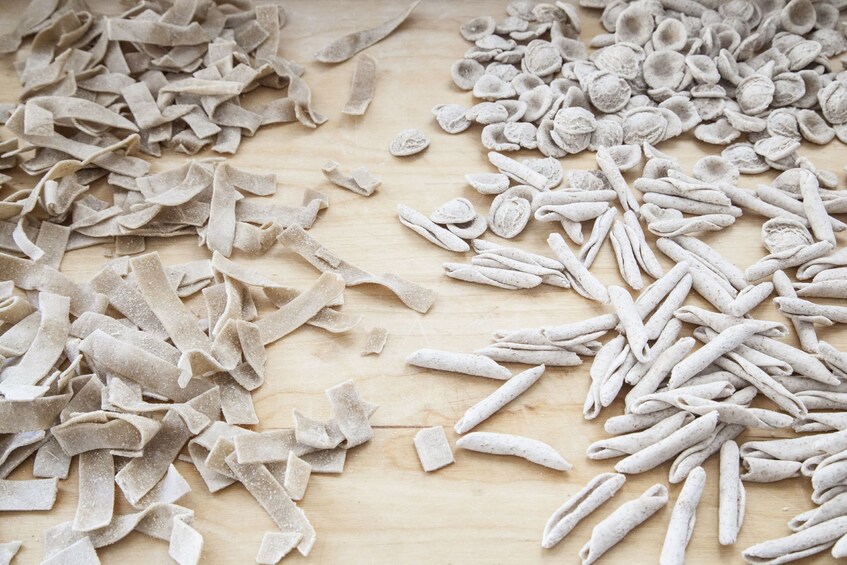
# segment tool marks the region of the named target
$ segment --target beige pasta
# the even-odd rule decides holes
[[[631,531],[649,518],[667,504],[668,498],[668,490],[664,485],[658,484],[651,487],[638,498],[625,503],[620,506],[610,515],[596,525],[592,531],[590,539],[580,551],[580,557],[584,565],[593,563],[612,547],[621,541]]]
[[[451,464],[454,462],[453,454],[442,425],[434,427],[424,428],[417,432],[414,438],[414,444],[418,457],[425,472],[432,472]]]
[[[386,37],[402,24],[409,15],[417,6],[418,1],[412,3],[400,14],[373,28],[351,33],[335,40],[324,47],[315,54],[316,60],[325,63],[340,63],[350,58],[362,50],[380,41]]]
[[[685,560],[685,552],[694,530],[696,519],[696,512],[704,489],[706,474],[702,467],[697,467],[690,472],[679,495],[671,516],[660,557],[660,564],[665,565],[682,564]]]
[[[487,432],[473,432],[464,436],[457,441],[456,445],[461,448],[482,453],[487,453],[497,455],[505,455],[519,457],[533,463],[559,471],[568,471],[572,469],[572,465],[565,460],[560,454],[547,444],[530,438],[520,436]]]
[[[376,65],[374,59],[366,55],[362,55],[357,59],[357,63],[352,76],[350,93],[344,107],[343,106],[342,113],[350,115],[364,115],[374,96],[376,81]]]
[[[624,475],[611,473],[603,473],[595,477],[582,489],[568,500],[552,514],[545,525],[542,538],[542,547],[546,549],[552,548],[571,532],[576,525],[600,506],[612,498],[623,485],[627,479]]]
[[[276,565],[291,551],[301,543],[304,534],[293,532],[266,532],[263,537],[256,559],[257,565]]]
[[[481,355],[458,353],[429,349],[421,349],[409,355],[406,360],[406,364],[427,368],[489,378],[499,380],[509,380],[512,376],[510,371],[487,357]]]
[[[540,379],[544,372],[545,367],[541,365],[513,376],[490,395],[467,410],[460,420],[456,423],[454,429],[457,434],[463,434],[474,428],[521,395]]]

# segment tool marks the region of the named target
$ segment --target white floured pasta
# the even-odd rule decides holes
[[[660,560],[661,565],[682,565],[685,561],[685,554],[687,546],[693,534],[696,520],[696,512],[704,489],[706,474],[702,467],[697,467],[690,472],[678,497],[671,516],[661,553]]]
[[[467,410],[460,420],[456,423],[454,428],[457,434],[466,433],[478,425],[529,389],[543,375],[545,367],[541,365],[513,376],[490,395]]]
[[[744,486],[739,476],[739,454],[737,444],[733,441],[728,441],[721,447],[720,454],[719,523],[719,540],[722,545],[734,545],[743,522],[745,510],[746,498]]]
[[[603,473],[595,477],[582,489],[568,500],[552,514],[545,525],[542,538],[542,547],[548,549],[553,547],[572,531],[577,524],[600,506],[612,498],[623,485],[627,479],[624,475],[611,473]]]
[[[406,363],[415,366],[501,380],[508,380],[512,376],[510,371],[489,358],[479,355],[458,353],[429,349],[420,349],[407,357]]]
[[[580,557],[584,565],[588,565],[594,562],[626,536],[631,531],[649,518],[667,504],[669,493],[664,485],[658,484],[651,487],[638,498],[627,502],[618,507],[614,512],[595,526],[588,541],[580,551]]]
[[[568,471],[572,469],[572,465],[550,446],[540,441],[529,438],[514,435],[484,432],[473,432],[464,436],[457,441],[457,447],[473,451],[498,455],[508,455],[523,458],[530,462],[559,471]]]

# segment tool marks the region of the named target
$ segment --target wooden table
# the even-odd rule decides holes
[[[307,326],[268,348],[267,383],[253,394],[262,429],[292,426],[292,408],[318,418],[329,416],[323,389],[352,378],[363,397],[381,406],[374,416],[375,439],[351,452],[342,476],[314,475],[301,505],[319,533],[309,563],[574,563],[594,524],[656,482],[667,483],[668,465],[630,478],[615,500],[590,516],[552,551],[540,548],[541,531],[550,513],[598,473],[612,470],[614,461],[590,462],[584,456],[587,445],[605,436],[601,423],[623,410],[619,404],[605,410],[596,421],[583,421],[581,409],[587,390],[589,362],[572,369],[551,368],[531,390],[479,428],[525,435],[550,443],[575,465],[571,473],[553,472],[520,460],[457,451],[455,464],[429,475],[421,470],[411,439],[422,426],[444,425],[453,444],[452,426],[465,410],[498,386],[489,380],[419,370],[404,365],[404,356],[423,346],[468,352],[488,344],[493,330],[555,324],[587,318],[609,310],[570,291],[547,286],[525,291],[509,291],[451,280],[442,274],[442,262],[470,260],[435,247],[398,223],[394,207],[401,202],[427,213],[451,197],[465,196],[484,214],[491,200],[465,185],[464,173],[492,171],[479,140],[479,127],[453,137],[441,131],[429,111],[437,103],[473,104],[470,93],[459,91],[449,79],[450,66],[469,46],[458,33],[459,25],[478,14],[504,18],[506,2],[425,0],[398,32],[366,51],[378,64],[376,98],[363,118],[341,115],[356,60],[331,67],[314,62],[311,55],[332,38],[389,18],[402,9],[403,2],[361,0],[356,2],[289,0],[284,5],[290,21],[282,31],[282,54],[304,64],[315,107],[330,120],[316,131],[294,124],[265,128],[244,142],[231,164],[280,177],[278,201],[296,203],[306,187],[327,192],[332,201],[310,233],[343,259],[375,273],[390,271],[438,291],[438,301],[425,316],[407,309],[388,292],[372,286],[348,289],[344,313],[363,314],[366,321],[348,334],[338,337]],[[708,481],[687,555],[689,563],[740,562],[740,551],[754,543],[789,533],[785,522],[810,507],[811,483],[802,478],[775,484],[747,484],[748,508],[738,544],[725,548],[717,544],[717,468],[713,457],[706,465]],[[204,563],[253,563],[263,532],[275,530],[272,521],[240,485],[210,495],[190,464],[177,464],[194,489],[181,503],[196,510],[196,526],[205,538]],[[0,542],[20,538],[24,543],[16,564],[40,562],[42,530],[73,517],[76,506],[76,466],[62,484],[53,512],[7,513],[0,517]],[[656,563],[678,485],[671,487],[671,503],[605,556],[605,563]],[[702,237],[743,269],[764,254],[759,233],[762,217],[745,216],[728,229]],[[294,254],[277,245],[262,258],[234,257],[281,282],[305,288],[317,273]],[[118,544],[98,551],[104,563],[140,564],[168,562],[167,544],[134,533]],[[346,168],[365,166],[384,180],[375,196],[364,198],[328,184],[319,169],[330,158]],[[102,265],[109,250],[99,247],[68,253],[61,268],[74,280],[87,281]],[[387,146],[399,129],[420,128],[433,140],[426,152],[404,160],[390,156]],[[192,237],[147,244],[168,264],[209,257]],[[661,149],[677,157],[688,170],[701,157],[718,151],[689,137],[662,144]],[[535,221],[511,244],[548,255],[545,239],[556,226]],[[802,149],[819,167],[841,171],[844,147],[836,141],[829,146]],[[20,89],[9,57],[0,62],[0,102],[15,101]],[[360,357],[367,330],[383,325],[391,334],[381,356]],[[607,284],[621,284],[608,242],[591,270]],[[566,168],[595,169],[594,155],[587,153],[562,160]],[[581,10],[585,39],[599,32],[598,13]],[[847,346],[847,333],[821,329],[820,335],[843,349]],[[184,161],[184,155],[170,155],[153,163],[156,171]],[[782,319],[769,304],[754,313],[764,318]],[[750,188],[772,176],[742,178],[742,185]],[[27,462],[12,478],[28,478],[31,464]],[[303,563],[307,559],[292,553],[285,562]],[[3,32],[13,24],[10,18],[0,18]],[[771,437],[757,432],[740,439]]]

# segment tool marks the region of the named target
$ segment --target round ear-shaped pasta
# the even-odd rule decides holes
[[[814,243],[814,240],[806,227],[799,221],[789,218],[772,218],[763,224],[762,229],[762,242],[771,254],[783,252],[800,247],[805,247]]]
[[[505,81],[497,75],[485,73],[476,81],[473,87],[473,95],[477,98],[488,100],[498,100],[512,97],[516,94],[514,88],[510,83]]]
[[[616,74],[606,71],[601,71],[588,76],[587,95],[593,105],[602,112],[609,113],[613,113],[623,109],[629,101],[631,97],[632,91],[628,82]]]
[[[623,10],[618,17],[615,26],[615,38],[617,43],[631,43],[641,46],[647,43],[651,38],[654,28],[654,19],[652,14],[644,7],[638,4],[634,4]]]
[[[740,132],[731,125],[728,120],[723,117],[712,123],[698,125],[694,131],[695,137],[701,141],[716,145],[728,145],[740,136]]]
[[[451,78],[456,86],[463,90],[473,90],[475,84],[483,75],[485,71],[482,65],[474,59],[460,59],[451,66]]]
[[[713,59],[705,55],[689,55],[686,59],[686,64],[694,79],[703,84],[717,84],[720,80],[721,76]]]
[[[686,57],[679,52],[668,50],[661,51],[655,51],[647,56],[643,64],[643,74],[645,82],[652,88],[657,89],[665,87],[675,90],[680,86],[685,76],[686,68]]]
[[[826,122],[816,111],[804,109],[797,112],[797,121],[799,130],[805,139],[816,144],[825,145],[832,141],[836,133],[834,129],[826,123]]]
[[[767,110],[773,101],[775,90],[775,86],[772,79],[762,74],[753,74],[741,80],[736,89],[736,100],[742,111],[749,115],[755,115]]]
[[[660,107],[671,111],[679,118],[683,131],[688,131],[694,128],[702,121],[695,105],[686,96],[673,96],[661,102]]]
[[[659,23],[652,35],[652,42],[654,50],[668,50],[679,51],[684,48],[688,39],[688,31],[682,21],[674,18],[666,18]]]
[[[718,156],[708,156],[700,159],[693,167],[693,173],[694,177],[705,182],[712,183],[723,183],[735,185],[739,179],[740,173],[737,167],[725,158]]]
[[[816,9],[810,0],[791,0],[783,9],[780,14],[780,22],[784,30],[799,35],[804,35],[813,29],[817,20]]]
[[[460,26],[460,33],[466,40],[474,42],[494,33],[496,24],[494,18],[490,16],[482,16],[473,19]]]

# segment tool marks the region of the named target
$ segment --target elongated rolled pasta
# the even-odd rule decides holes
[[[645,430],[608,438],[594,442],[587,449],[586,455],[589,459],[600,460],[630,455],[665,438],[693,420],[694,416],[687,412],[681,411],[672,414]]]
[[[640,397],[654,393],[673,369],[689,354],[696,342],[693,337],[684,337],[669,347],[659,355],[642,378],[633,387],[625,397],[627,407],[631,406]]]
[[[608,292],[603,284],[591,274],[582,262],[574,255],[561,235],[553,233],[548,236],[547,242],[556,257],[564,266],[572,287],[584,297],[605,303],[609,302]]]
[[[847,534],[847,517],[842,516],[818,524],[784,537],[770,540],[752,546],[744,550],[742,555],[748,563],[774,565],[787,562],[816,554],[834,545],[838,539]]]
[[[719,540],[722,545],[730,545],[735,543],[744,518],[746,498],[744,486],[739,476],[739,452],[738,445],[733,441],[728,441],[720,448],[719,529]]]
[[[639,362],[634,365],[625,376],[626,382],[631,385],[636,385],[650,369],[656,361],[660,355],[677,342],[683,324],[677,319],[671,317],[661,332],[656,338],[651,347],[651,352],[653,357],[650,361],[645,363]]]
[[[612,498],[625,483],[626,478],[623,474],[603,473],[593,478],[584,488],[570,498],[552,514],[545,525],[542,538],[542,547],[548,549],[553,547],[572,531],[577,524],[600,506]]]
[[[668,503],[668,490],[664,485],[656,484],[651,487],[638,498],[627,502],[618,507],[614,512],[595,526],[588,542],[584,545],[579,554],[583,561],[583,565],[588,565],[594,562],[620,541],[631,531],[648,519]]]
[[[544,373],[545,367],[541,365],[513,376],[490,395],[467,410],[460,420],[456,423],[454,428],[457,434],[466,433],[488,418],[529,389]]]
[[[743,343],[748,338],[762,331],[771,324],[767,322],[760,322],[751,320],[741,325],[729,328],[723,331],[715,338],[674,367],[671,372],[670,387],[678,387],[687,380],[706,368],[710,364],[720,357]]]
[[[637,360],[643,362],[648,362],[651,358],[650,349],[648,343],[648,336],[642,320],[638,313],[633,300],[628,291],[619,286],[609,286],[607,290],[612,304],[617,314],[625,336]]]
[[[682,565],[685,561],[685,554],[687,546],[693,533],[696,521],[696,512],[705,486],[706,474],[702,467],[697,467],[690,472],[678,497],[671,516],[659,561],[661,565]]]
[[[689,447],[709,437],[716,427],[718,415],[715,411],[700,417],[663,439],[619,461],[615,466],[616,471],[624,473],[634,474],[644,472],[654,468]]]
[[[798,515],[791,519],[788,523],[789,528],[793,531],[800,531],[838,517],[847,516],[847,493],[843,493],[838,495],[821,505],[813,509]]]
[[[498,455],[509,455],[519,457],[536,464],[560,471],[568,471],[572,469],[572,465],[550,446],[537,440],[520,436],[486,432],[472,432],[459,439],[456,443],[457,447],[473,451]]]
[[[489,378],[499,380],[508,380],[512,376],[509,370],[487,357],[481,355],[449,352],[431,349],[420,349],[409,355],[406,360],[407,364],[420,367]]]

